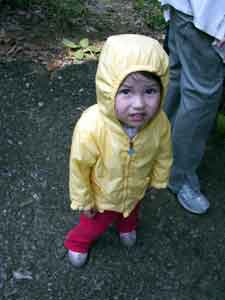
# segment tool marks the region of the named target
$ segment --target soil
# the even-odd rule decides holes
[[[0,167],[0,292],[1,300],[75,300],[146,300],[223,300],[225,292],[225,263],[224,259],[225,245],[224,229],[225,225],[225,179],[225,139],[212,132],[199,171],[202,189],[210,200],[211,206],[207,214],[200,216],[189,213],[179,206],[174,196],[165,189],[153,196],[147,193],[143,202],[137,245],[133,248],[128,250],[120,245],[115,229],[111,227],[96,243],[91,251],[87,265],[81,269],[75,269],[69,264],[63,242],[66,233],[78,220],[78,215],[70,210],[68,192],[68,161],[73,128],[82,110],[95,102],[95,89],[94,82],[96,67],[96,61],[90,61],[80,64],[71,64],[55,70],[52,77],[44,64],[35,63],[31,57],[13,56],[11,61],[9,55],[0,65],[1,132]],[[118,22],[123,20],[123,14],[121,10],[121,19],[117,17]]]
[[[53,20],[49,20],[46,16],[46,12],[38,7],[34,7],[28,11],[20,10],[14,10],[5,5],[0,16],[0,61],[13,61],[17,59],[27,60],[31,60],[36,63],[40,63],[48,68],[53,69],[47,65],[57,65],[56,68],[63,66],[68,63],[68,52],[63,46],[62,41],[64,37],[76,43],[84,38],[88,38],[90,43],[97,46],[101,46],[104,41],[109,35],[121,33],[140,33],[149,35],[156,38],[162,42],[164,37],[164,32],[155,31],[148,27],[145,22],[142,15],[138,11],[134,9],[133,1],[127,1],[93,0],[89,0],[87,6],[87,12],[85,16],[67,19],[67,23],[58,24]],[[79,63],[79,61],[74,61],[71,63]]]

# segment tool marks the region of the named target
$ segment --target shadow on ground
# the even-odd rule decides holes
[[[128,251],[120,245],[113,227],[93,246],[88,264],[82,269],[77,270],[69,265],[63,245],[64,235],[79,218],[69,207],[68,190],[68,160],[73,127],[82,110],[95,102],[94,78],[96,67],[95,62],[70,66],[56,73],[51,81],[44,68],[29,63],[17,62],[0,64],[0,86],[1,112],[0,185],[0,293],[3,300],[57,300],[61,299],[66,300],[118,300],[223,300],[225,293],[225,262],[224,258],[225,248],[225,237],[224,233],[225,223],[225,141],[212,135],[201,169],[202,185],[211,202],[211,208],[208,214],[201,217],[187,213],[176,202],[173,196],[167,191],[162,191],[154,200],[147,194],[143,204],[141,224],[138,233],[138,241],[136,247]]]

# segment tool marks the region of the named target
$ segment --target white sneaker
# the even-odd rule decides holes
[[[134,246],[135,242],[136,244],[136,230],[133,230],[133,231],[125,233],[120,233],[120,239],[121,243],[127,247],[131,247]]]
[[[184,184],[180,190],[177,195],[177,198],[180,204],[187,210],[193,213],[199,214],[203,214],[206,213],[210,205],[208,200],[201,192],[193,190],[189,185],[185,184]]]
[[[88,253],[82,253],[69,250],[68,253],[68,257],[72,265],[76,267],[81,267],[86,263],[88,255]]]

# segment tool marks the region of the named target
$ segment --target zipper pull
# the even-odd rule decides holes
[[[128,153],[129,156],[133,155],[135,152],[135,150],[133,148],[133,142],[130,140],[129,146]]]

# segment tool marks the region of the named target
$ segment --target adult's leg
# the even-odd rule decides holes
[[[171,20],[169,27],[168,41],[169,51],[170,52],[169,59],[169,77],[170,79],[166,97],[164,104],[164,109],[172,125],[178,109],[180,102],[180,81],[181,67],[178,50],[177,50],[175,34],[176,36],[176,24]]]
[[[176,46],[176,50],[179,56],[179,60],[182,66],[180,81],[180,104],[172,118],[172,132],[174,159],[171,176],[170,183],[174,191],[178,192],[182,185],[186,183],[196,190],[199,190],[199,183],[196,171],[199,165],[203,155],[207,138],[212,127],[221,98],[224,73],[224,65],[219,57],[211,46],[213,38],[195,28],[192,23],[191,17],[174,10],[172,12],[171,26],[173,24],[174,37]],[[175,85],[173,76],[171,76],[170,86]],[[171,101],[172,94],[168,94],[166,101]]]

